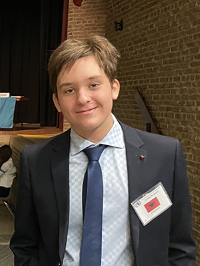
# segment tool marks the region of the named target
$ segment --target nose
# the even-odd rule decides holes
[[[83,105],[88,102],[90,101],[90,97],[89,93],[86,89],[82,88],[84,89],[79,89],[78,93],[77,94],[77,104]]]

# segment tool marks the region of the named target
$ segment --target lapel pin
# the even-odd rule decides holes
[[[143,155],[141,155],[140,158],[142,160],[146,157]]]

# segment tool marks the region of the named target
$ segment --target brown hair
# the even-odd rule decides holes
[[[101,36],[91,36],[83,40],[73,39],[69,39],[61,43],[59,47],[53,52],[50,58],[48,66],[50,85],[54,93],[57,95],[57,89],[56,82],[57,84],[57,79],[64,65],[68,69],[70,69],[78,59],[88,56],[95,56],[98,62],[100,67],[103,69],[109,80],[112,83],[116,76],[118,59],[121,57],[117,49],[105,38]]]

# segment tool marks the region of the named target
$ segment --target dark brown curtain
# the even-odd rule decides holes
[[[64,0],[63,5],[63,13],[62,30],[62,35],[61,40],[62,42],[67,39],[67,35],[68,23],[68,12],[69,4],[69,0]],[[63,117],[62,113],[58,113],[57,116],[57,127],[60,127],[58,128],[63,129]]]
[[[21,103],[20,108],[20,113],[23,113],[23,122],[34,123],[39,123],[44,126],[54,126],[56,123],[56,111],[52,101],[52,92],[50,91],[47,72],[47,65],[50,54],[59,44],[61,39],[63,6],[63,0],[36,0],[32,1],[20,0],[15,1],[11,0],[1,0],[0,5],[0,88],[0,92],[10,92],[11,95],[20,95],[28,97],[30,101]]]

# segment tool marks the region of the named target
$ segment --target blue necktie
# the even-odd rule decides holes
[[[102,145],[92,148],[87,148],[83,150],[89,160],[86,174],[87,176],[87,186],[85,207],[82,238],[80,258],[80,266],[101,266],[101,257],[102,235],[102,222],[103,200],[103,185],[102,174],[100,166],[98,161],[102,153],[106,146]]]

